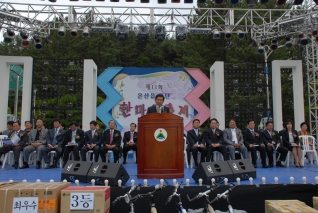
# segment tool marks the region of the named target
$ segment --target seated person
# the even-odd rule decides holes
[[[124,159],[123,164],[126,164],[126,160],[128,151],[130,150],[134,150],[136,153],[136,157],[137,155],[137,132],[135,131],[136,127],[136,125],[135,123],[131,123],[130,126],[130,131],[128,131],[124,133],[123,142],[124,143],[123,148],[123,155]],[[136,162],[137,164],[137,161]]]
[[[45,161],[46,165],[45,167],[46,169],[53,168],[57,168],[57,163],[63,154],[64,142],[64,134],[63,136],[64,131],[60,128],[60,120],[56,119],[53,122],[53,124],[54,128],[49,130],[47,133],[47,147],[45,147],[42,151],[43,157]],[[51,151],[55,151],[57,153],[56,154],[53,160],[52,165],[50,165],[51,162],[49,154]]]
[[[79,153],[84,144],[84,131],[78,128],[78,126],[76,122],[71,122],[70,128],[64,132],[64,145],[65,143],[63,158],[63,168],[64,168],[69,158],[69,155],[72,151],[73,153],[75,162],[80,160],[80,156]]]
[[[30,153],[36,151],[36,169],[40,169],[41,165],[43,151],[42,151],[46,146],[47,142],[46,135],[48,130],[44,128],[43,124],[43,120],[37,118],[36,125],[37,128],[30,131],[28,142],[29,145],[24,148],[23,150],[24,164],[21,168],[22,169],[29,168],[28,162],[29,160]]]
[[[256,151],[259,151],[260,153],[262,163],[262,167],[264,168],[268,168],[266,164],[266,147],[264,143],[261,143],[260,138],[260,132],[254,129],[255,128],[255,124],[254,120],[249,120],[247,124],[248,129],[243,132],[243,135],[244,143],[248,150],[249,151],[251,152],[252,162],[252,163],[256,169],[257,167],[256,161],[257,159],[257,155]]]
[[[223,132],[223,144],[227,146],[226,147],[229,153],[232,160],[235,160],[235,151],[238,151],[243,155],[244,159],[248,159],[248,155],[247,148],[244,146],[243,139],[242,131],[237,128],[236,127],[236,121],[233,119],[231,119],[229,123],[229,128],[226,128]]]
[[[84,143],[86,145],[81,148],[81,153],[82,161],[86,161],[86,153],[90,150],[92,150],[94,154],[94,161],[97,162],[98,162],[99,158],[99,153],[101,144],[102,136],[102,132],[96,129],[97,124],[98,123],[94,120],[90,122],[90,130],[85,132]]]
[[[194,119],[193,122],[193,129],[188,131],[187,134],[188,147],[190,151],[191,152],[195,163],[195,167],[197,168],[198,167],[197,156],[198,151],[201,152],[201,158],[200,163],[205,162],[205,158],[207,150],[204,143],[203,136],[203,132],[199,129],[200,127],[200,120],[198,119]]]
[[[267,153],[269,161],[268,167],[273,167],[273,154],[274,150],[275,150],[280,153],[282,154],[276,164],[276,166],[285,167],[284,163],[282,163],[286,160],[287,152],[288,154],[288,149],[282,146],[281,142],[280,137],[277,131],[273,129],[273,122],[271,121],[267,121],[265,125],[265,129],[261,132],[260,137],[261,143],[263,143],[266,145]]]
[[[215,150],[216,151],[220,152],[223,156],[224,161],[228,160],[228,156],[226,148],[222,143],[223,141],[223,132],[219,129],[217,128],[218,124],[218,122],[216,118],[212,118],[210,122],[210,128],[207,129],[204,133],[204,140],[206,143],[207,150],[206,161],[208,162],[211,160],[212,154]]]
[[[121,142],[121,135],[120,131],[116,130],[116,125],[114,121],[110,119],[109,124],[109,129],[104,131],[103,134],[102,138],[102,142],[104,146],[100,149],[100,155],[102,159],[102,162],[106,162],[106,155],[109,150],[113,151],[114,159],[114,163],[118,163],[117,162],[119,159],[119,154]]]

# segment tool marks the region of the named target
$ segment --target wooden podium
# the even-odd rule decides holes
[[[184,145],[184,136],[183,118],[169,113],[153,113],[143,116],[138,119],[138,165],[137,178],[184,178],[184,159],[183,155]]]

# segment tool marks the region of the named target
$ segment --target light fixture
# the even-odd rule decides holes
[[[277,0],[276,5],[281,6],[285,5],[286,1],[287,0]]]
[[[304,38],[300,38],[300,44],[303,45],[307,45],[309,41],[308,40],[307,36],[302,37]]]
[[[260,0],[260,3],[263,4],[267,4],[269,0]]]
[[[247,6],[252,7],[256,5],[254,0],[246,0]]]
[[[259,43],[260,46],[265,46],[266,44],[266,39],[261,39]]]
[[[49,40],[49,36],[47,36],[44,41],[46,41],[44,42],[48,45],[51,45],[52,43],[53,42]]]
[[[288,34],[285,38],[285,42],[286,41],[284,45],[285,47],[290,48],[293,46],[293,42],[292,42],[290,37]]]
[[[318,34],[318,30],[316,29],[317,30],[312,30],[312,36],[315,36],[315,38]]]
[[[257,52],[259,54],[265,54],[265,48],[261,46],[259,46]]]
[[[58,36],[63,37],[65,36],[65,27],[64,26],[60,26],[58,32]]]
[[[299,39],[304,38],[304,33],[303,32],[299,32],[298,35],[298,37]]]
[[[118,37],[119,41],[124,42],[128,37],[129,33],[129,29],[127,25],[122,24],[118,24],[116,27],[116,36]]]
[[[278,47],[278,39],[274,38],[271,40],[270,50],[271,49],[272,50],[276,50]]]
[[[184,41],[187,37],[187,33],[188,31],[187,26],[181,25],[180,25],[176,27],[176,39],[179,41]]]
[[[232,32],[228,29],[226,29],[224,35],[226,40],[227,39],[231,39],[232,37]]]
[[[9,36],[9,35],[7,32],[3,34],[4,40],[4,42],[9,43],[11,43],[13,40],[13,36]]]
[[[238,30],[237,33],[238,38],[243,39],[245,36],[245,32],[241,31],[243,30]]]
[[[220,34],[218,30],[219,29],[214,29],[213,32],[213,39],[220,39]]]
[[[75,26],[73,26],[70,33],[72,37],[77,37],[78,33],[77,31],[78,31],[77,27]]]
[[[114,31],[115,30],[111,27],[105,27],[93,26],[92,28],[91,26],[91,31],[95,33],[113,33]]]
[[[304,0],[294,0],[293,5],[301,5],[302,4]]]
[[[215,4],[219,4],[219,5],[224,3],[224,0],[215,0]]]
[[[41,42],[41,38],[37,35],[34,35],[33,37],[35,45],[35,48],[39,50],[41,50],[43,46]]]
[[[49,0],[49,2],[55,3],[57,0]]]
[[[20,31],[20,37],[25,40],[28,39],[29,35],[28,33],[24,31]]]
[[[147,40],[149,36],[150,27],[147,25],[139,25],[137,29],[137,36],[139,40],[143,42]]]
[[[86,25],[83,29],[82,36],[85,37],[89,37],[89,27],[87,26]]]
[[[155,39],[156,39],[158,43],[162,43],[165,38],[166,34],[166,30],[165,26],[160,25],[156,25],[154,29],[155,33]]]
[[[190,30],[189,30],[191,34],[206,34],[204,35],[208,34],[212,34],[212,30],[209,28],[190,28]]]
[[[8,28],[7,30],[7,34],[12,37],[15,36],[15,32],[12,30]]]
[[[230,4],[233,5],[237,5],[239,2],[239,0],[230,0]]]

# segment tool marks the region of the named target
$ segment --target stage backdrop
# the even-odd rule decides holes
[[[164,94],[165,98],[164,105],[170,108],[170,112],[183,117],[184,121],[185,129],[188,130],[192,128],[192,119],[197,118],[204,122],[210,115],[210,110],[199,98],[209,87],[209,80],[200,69],[193,68],[189,69],[181,68],[122,68],[112,67],[105,70],[98,78],[98,87],[105,93],[107,97],[105,101],[97,107],[97,116],[107,125],[109,120],[115,120],[118,129],[122,132],[128,131],[130,123],[137,123],[138,118],[146,114],[147,108],[155,103],[155,96],[160,93]]]

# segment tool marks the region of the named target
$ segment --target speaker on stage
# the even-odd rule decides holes
[[[200,178],[203,180],[202,184],[206,184],[210,185],[212,184],[211,179],[214,178],[216,182],[221,182],[225,178],[227,178],[229,182],[233,181],[233,173],[229,166],[229,164],[225,161],[219,161],[217,162],[205,162],[201,163],[195,171],[192,176],[196,183],[198,183]]]
[[[241,159],[237,160],[231,160],[227,161],[228,164],[233,173],[233,179],[236,180],[236,178],[240,178],[242,180],[246,180],[252,177],[253,179],[256,178],[256,171],[253,165],[250,160],[251,159]]]
[[[93,162],[80,161],[76,161],[68,160],[67,163],[66,163],[61,175],[61,180],[67,179],[66,180],[69,182],[75,182],[75,180],[79,180],[79,182],[85,183],[89,182],[87,180],[87,173],[91,167],[92,163]]]
[[[87,174],[87,178],[89,182],[91,179],[95,179],[95,184],[104,184],[104,182],[107,178],[109,186],[117,186],[118,184],[118,179],[122,180],[122,184],[125,184],[130,178],[130,176],[122,165],[123,164],[113,163],[103,163],[95,162],[97,163],[93,163],[90,169]]]

